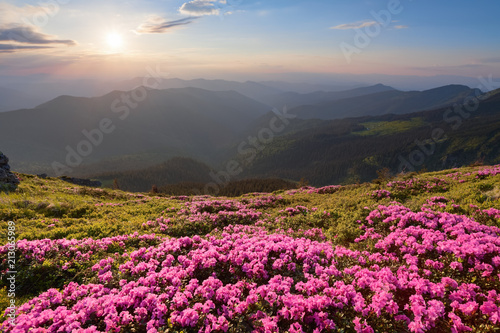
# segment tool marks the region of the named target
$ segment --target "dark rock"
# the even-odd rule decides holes
[[[37,177],[43,179],[47,178],[47,174],[43,173],[42,174],[38,174]]]
[[[77,185],[91,187],[101,187],[102,183],[99,181],[95,181],[88,179],[83,179],[65,176],[61,176],[60,179],[67,182]]]
[[[7,165],[9,161],[9,159],[4,154],[0,152],[0,165]]]
[[[0,152],[0,190],[14,190],[16,189],[18,184],[19,184],[19,180],[16,175],[11,172],[10,170],[10,166],[8,165],[9,159],[4,154]]]

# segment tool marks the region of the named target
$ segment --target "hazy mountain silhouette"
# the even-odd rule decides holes
[[[458,85],[452,85],[424,91],[402,92],[380,84],[338,92],[316,92],[307,94],[287,93],[272,93],[265,96],[284,102],[308,103],[318,102],[314,105],[303,105],[287,111],[299,115],[278,132],[262,152],[255,152],[249,142],[272,124],[276,114],[271,111],[271,107],[235,91],[214,91],[193,87],[175,88],[160,90],[140,87],[132,91],[116,90],[99,97],[79,97],[64,95],[33,108],[0,113],[0,147],[11,159],[11,165],[15,171],[36,173],[43,172],[54,173],[51,167],[54,162],[71,167],[72,175],[91,175],[154,167],[149,174],[170,173],[169,182],[176,177],[183,181],[204,182],[208,168],[223,168],[227,160],[241,161],[244,171],[239,177],[279,177],[296,181],[303,177],[318,185],[344,181],[350,177],[369,179],[382,165],[394,165],[394,156],[414,147],[414,140],[428,137],[433,126],[448,126],[443,120],[444,106],[463,102],[467,97],[479,94],[478,90]],[[490,145],[497,139],[489,133],[499,127],[498,111],[500,104],[496,95],[481,103],[480,112],[458,131],[451,133],[455,141],[462,134],[464,142],[472,141],[477,145],[464,153],[455,148],[468,145],[457,141],[446,153],[441,151],[430,158],[432,169],[444,160],[464,164],[480,153],[489,158],[497,149]],[[212,89],[224,89],[228,81],[194,80],[201,85],[211,85]],[[187,170],[197,170],[205,175],[193,180],[183,176],[194,172],[179,173],[185,161]],[[260,95],[265,87],[247,82],[239,86]],[[194,164],[188,159],[177,160],[167,168],[155,166],[175,157],[191,158],[197,160]],[[251,161],[239,149],[243,142],[243,151],[255,153]],[[172,79],[169,84],[185,85],[187,81]],[[122,84],[133,85],[141,82],[139,78]],[[412,112],[430,109],[434,111]]]
[[[389,90],[377,93],[370,94],[320,103],[313,105],[305,105],[297,107],[290,111],[301,118],[308,119],[316,118],[321,119],[339,119],[347,117],[354,117],[372,115],[372,116],[392,113],[397,114],[402,114],[441,107],[463,102],[469,96],[476,96],[483,93],[479,90],[460,85],[450,85],[428,90],[405,92],[396,90]]]
[[[489,98],[480,103],[477,110],[470,112],[462,107],[463,114],[450,107],[399,115],[391,114],[324,121],[318,126],[317,120],[309,120],[295,119],[296,125],[306,127],[304,130],[292,131],[276,138],[254,157],[252,163],[246,167],[240,177],[244,178],[263,177],[274,177],[296,180],[304,178],[314,185],[322,185],[368,181],[377,177],[376,171],[386,167],[393,173],[400,172],[403,166],[406,171],[423,169],[438,170],[466,165],[479,161],[489,164],[500,164],[500,137],[497,132],[500,127],[500,89],[498,93],[491,93]],[[236,155],[231,158],[243,161],[250,155]],[[317,125],[307,128],[307,121],[315,121]],[[439,137],[432,141],[434,130],[438,131]]]
[[[116,179],[121,189],[129,191],[138,191],[145,192],[150,190],[153,185],[162,186],[169,184],[173,184],[181,182],[193,182],[204,183],[212,181],[210,177],[211,169],[204,163],[188,158],[175,157],[166,162],[142,169],[116,172],[112,172],[96,175],[91,175],[92,178],[96,177],[106,183],[111,183]]]
[[[305,94],[302,94],[294,92],[287,92],[268,96],[262,100],[260,100],[272,106],[279,107],[285,105],[291,108],[304,105],[312,105],[321,104],[338,100],[388,91],[394,91],[394,88],[380,84],[371,86],[352,89],[340,91],[317,91]]]
[[[271,94],[284,92],[282,90],[251,81],[242,82],[223,80],[213,80],[201,79],[185,80],[177,78],[163,78],[157,81],[142,77],[139,77],[121,82],[117,85],[118,89],[129,90],[133,89],[146,83],[153,85],[157,89],[188,88],[186,87],[198,88],[211,91],[235,91],[243,95],[260,101],[262,98]]]
[[[56,161],[63,163],[67,155],[68,146],[75,150],[81,141],[90,140],[81,132],[85,130],[95,134],[96,140],[100,138],[95,132],[103,119],[109,119],[113,132],[103,135],[102,142],[92,147],[92,153],[83,160],[88,163],[124,155],[161,154],[166,157],[179,156],[197,157],[201,160],[210,161],[216,157],[223,146],[230,144],[237,134],[253,121],[269,111],[269,107],[233,91],[215,92],[194,88],[181,88],[165,90],[147,90],[147,97],[142,101],[133,101],[134,92],[115,91],[100,97],[90,98],[67,96],[62,96],[31,109],[0,113],[0,139],[2,150],[10,155],[13,166],[33,163],[46,165]],[[138,90],[134,93],[139,96]]]

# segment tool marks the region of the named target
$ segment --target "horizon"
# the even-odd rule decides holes
[[[339,78],[359,79],[360,83],[392,83],[379,80],[367,82],[366,77],[387,77],[399,79],[407,84],[414,78],[430,81],[434,78],[448,77],[450,84],[455,76],[461,85],[466,78],[500,77],[499,38],[495,33],[500,25],[494,16],[500,4],[486,0],[487,6],[473,6],[467,1],[455,1],[452,6],[444,4],[392,0],[357,3],[344,3],[320,1],[274,1],[270,3],[240,0],[228,0],[147,2],[131,1],[125,4],[114,1],[104,3],[55,0],[45,4],[26,1],[0,1],[0,45],[2,77],[32,78],[41,77],[57,80],[91,79],[98,80],[123,80],[146,75],[148,67],[160,67],[171,78],[196,79],[194,78],[263,81],[273,80],[324,83]]]

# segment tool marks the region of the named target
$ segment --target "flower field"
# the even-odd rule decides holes
[[[0,201],[2,219],[15,221],[19,235],[16,254],[16,294],[19,300],[14,324],[4,313],[1,332],[412,332],[500,332],[500,166],[467,168],[424,174],[407,175],[381,183],[298,189],[273,193],[253,193],[234,199],[210,197],[160,197],[107,190],[68,188],[57,181],[26,177],[18,193],[2,194]],[[7,245],[0,247],[3,301],[6,302]]]

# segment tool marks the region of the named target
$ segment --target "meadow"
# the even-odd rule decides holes
[[[10,303],[8,273],[15,268],[15,321],[10,321],[8,308],[0,319],[2,332],[391,332],[500,332],[500,165],[494,166],[474,166],[437,172],[404,174],[390,179],[382,177],[371,183],[302,188],[270,193],[251,193],[236,198],[201,196],[171,196],[75,186],[54,178],[43,179],[20,173],[21,183],[15,192],[0,193],[1,264],[0,309],[6,309]],[[14,268],[8,265],[8,230],[13,230],[17,239]]]

